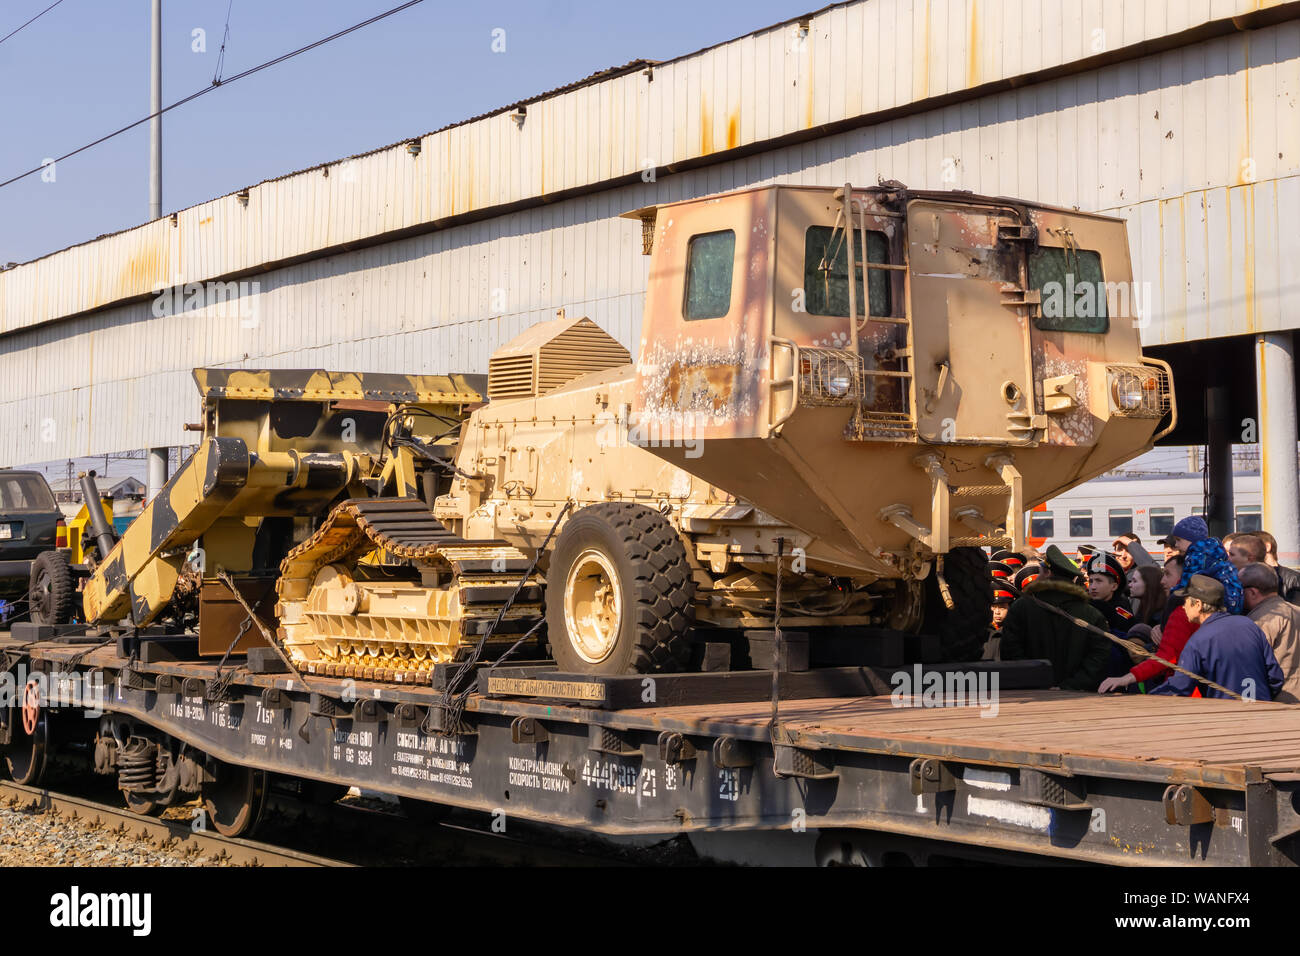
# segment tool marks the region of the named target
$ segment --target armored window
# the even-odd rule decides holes
[[[1035,325],[1039,330],[1095,333],[1105,333],[1108,329],[1106,290],[1099,253],[1094,251],[1051,247],[1041,247],[1029,255],[1028,267],[1030,288],[1040,292],[1041,302]]]
[[[1243,505],[1235,508],[1235,532],[1240,533],[1257,532],[1262,528],[1261,509],[1259,505]]]
[[[1173,507],[1151,507],[1150,512],[1150,532],[1157,537],[1162,537],[1172,533],[1175,520]]]
[[[732,229],[693,236],[688,245],[684,315],[687,320],[718,318],[726,315],[730,310],[735,249],[735,233]]]
[[[1109,509],[1108,516],[1109,533],[1112,538],[1133,533],[1133,515],[1131,509]]]
[[[1069,537],[1073,538],[1093,536],[1093,515],[1091,509],[1083,510],[1070,509],[1069,514]]]
[[[1050,538],[1054,536],[1054,518],[1052,512],[1030,512],[1030,533],[1032,537],[1041,538]]]
[[[828,226],[812,226],[806,232],[804,277],[805,307],[809,314],[847,317],[849,308],[847,261],[847,238],[844,229],[835,230]],[[860,231],[855,236],[855,290],[857,315],[890,316],[891,308],[889,274],[884,270],[868,270],[869,299],[864,299]],[[867,256],[870,263],[888,263],[888,240],[883,232],[867,231]]]

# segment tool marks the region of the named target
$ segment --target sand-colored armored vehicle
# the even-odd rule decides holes
[[[529,330],[492,355],[486,386],[471,376],[401,376],[200,370],[205,443],[124,538],[85,590],[87,616],[100,621],[129,616],[138,627],[165,613],[192,544],[203,550],[199,645],[211,654],[227,650],[245,616],[215,572],[226,569],[299,667],[318,673],[415,681],[484,638],[494,648],[543,634],[562,671],[623,673],[688,666],[692,641],[718,641],[773,624],[780,557],[782,624],[844,649],[882,629],[939,631],[952,655],[966,654],[988,621],[988,585],[979,546],[1022,546],[1025,509],[1143,452],[1174,422],[1169,368],[1140,354],[1141,296],[1136,295],[1122,220],[967,193],[917,192],[886,184],[869,189],[772,186],[637,210],[650,271],[637,358],[589,319],[561,316]]]

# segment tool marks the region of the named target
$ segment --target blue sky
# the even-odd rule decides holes
[[[637,58],[668,59],[793,17],[824,4],[784,0],[708,3],[669,0],[641,3],[547,0],[465,3],[426,0],[415,7],[182,107],[164,117],[164,214],[282,173],[342,157],[425,132]],[[68,0],[0,46],[0,182],[148,114],[150,0]],[[148,129],[147,124],[56,167],[53,184],[36,177],[0,189],[0,263],[21,262],[146,220],[148,209]],[[393,0],[163,0],[164,104],[211,84],[228,5],[232,7],[224,76],[243,70],[396,6]],[[5,0],[0,5],[0,37],[49,5],[50,0]],[[490,50],[493,28],[505,29],[506,51]],[[206,52],[192,51],[194,29],[206,30]]]

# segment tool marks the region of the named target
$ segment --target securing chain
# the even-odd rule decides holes
[[[468,699],[474,688],[474,682],[470,678],[481,658],[486,644],[535,572],[561,521],[575,504],[571,498],[557,515],[544,541],[536,551],[533,560],[518,582],[514,591],[500,609],[496,617],[484,631],[468,656],[458,664],[449,677],[441,708],[443,712],[443,727],[441,733],[445,736],[453,735],[460,724]],[[545,621],[544,617],[492,663],[488,669],[493,669],[536,632]]]

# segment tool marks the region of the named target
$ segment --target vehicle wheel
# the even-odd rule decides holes
[[[253,833],[260,822],[266,806],[268,789],[268,774],[264,771],[238,765],[222,763],[217,766],[216,782],[203,786],[203,800],[208,822],[221,835],[229,837],[247,836]]]
[[[694,583],[681,536],[660,513],[643,505],[607,501],[580,510],[565,525],[551,557],[547,583],[547,626],[552,653],[561,671],[600,674],[642,673],[678,669],[689,656],[688,630],[694,617]]]
[[[9,715],[11,730],[10,744],[5,747],[4,756],[10,778],[16,783],[28,786],[40,786],[46,771],[49,746],[49,729],[48,712],[39,695],[39,684],[33,680],[26,685],[21,706],[12,708]]]
[[[71,620],[75,587],[66,551],[53,550],[41,553],[33,562],[30,579],[29,600],[29,619],[36,624],[65,624]]]
[[[931,574],[926,578],[927,592],[926,616],[922,632],[940,636],[943,658],[948,661],[973,660],[979,659],[991,625],[992,583],[987,557],[981,548],[963,547],[952,549],[944,558],[944,574],[954,605],[950,610],[942,599],[936,574]]]

